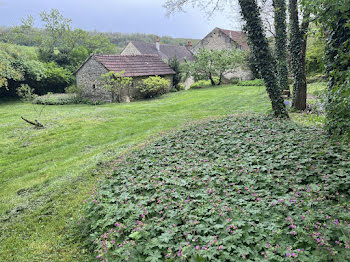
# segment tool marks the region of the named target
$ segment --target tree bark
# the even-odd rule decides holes
[[[307,48],[308,30],[310,22],[310,14],[311,13],[307,12],[305,14],[304,12],[301,28],[302,46],[301,61],[303,76],[303,88],[305,96],[305,103],[306,105],[307,93],[307,85],[306,66],[306,54]]]
[[[40,121],[34,120],[34,122],[26,119],[22,116],[21,115],[22,120],[23,120],[28,123],[35,126],[40,128],[44,128],[44,126],[39,122]]]
[[[290,92],[288,80],[287,54],[287,40],[286,17],[286,0],[273,0],[274,14],[274,22],[276,34],[275,35],[275,44],[277,65],[278,79],[281,90],[286,93],[290,97]]]
[[[272,107],[275,117],[284,118],[289,118],[283,98],[281,89],[278,84],[277,78],[275,73],[276,69],[275,61],[270,50],[267,39],[264,33],[263,26],[256,0],[238,0],[241,7],[241,12],[246,24],[245,26],[247,31],[252,50],[258,66],[265,83],[267,92],[271,101]]]
[[[308,16],[304,16],[303,28],[300,30],[299,23],[298,0],[289,0],[289,6],[290,28],[290,44],[291,64],[293,75],[294,80],[293,87],[293,96],[292,107],[298,110],[306,110],[306,94],[307,90],[306,81],[305,63],[306,47],[306,34],[308,26]]]

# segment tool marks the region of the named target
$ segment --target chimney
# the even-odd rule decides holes
[[[192,47],[192,45],[191,41],[188,41],[187,43],[187,47],[190,48]]]
[[[157,51],[160,51],[160,39],[158,36],[156,39],[156,47]]]

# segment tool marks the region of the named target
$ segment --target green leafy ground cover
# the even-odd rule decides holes
[[[289,121],[280,121],[254,116],[235,116],[217,120],[207,121],[170,134],[121,158],[89,199],[86,210],[86,215],[81,222],[83,231],[97,251],[100,261],[165,261],[250,261],[348,261],[350,254],[350,207],[349,202],[350,174],[350,145],[330,142],[320,128],[302,126]]]
[[[243,88],[232,86],[223,86],[218,88],[186,91],[169,94],[157,99],[126,104],[84,105],[45,106],[16,102],[0,102],[0,261],[88,261],[90,255],[82,248],[80,243],[72,238],[70,228],[71,221],[80,216],[83,201],[87,198],[98,177],[104,176],[109,168],[109,162],[136,145],[161,132],[184,127],[187,123],[207,118],[246,112],[263,114],[270,108],[264,87],[255,87]],[[37,119],[46,127],[43,129],[36,129],[21,120],[20,115],[32,120]],[[40,118],[37,116],[44,107]]]

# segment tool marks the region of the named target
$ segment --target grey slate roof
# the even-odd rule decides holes
[[[195,60],[191,52],[186,48],[187,47],[174,45],[160,44],[160,51],[157,50],[156,45],[155,43],[149,43],[137,41],[132,41],[131,43],[138,49],[141,54],[151,54],[158,55],[163,59],[168,60],[169,58],[173,58],[176,54],[176,57],[180,60],[178,61],[183,61],[185,57],[188,61],[192,61]]]
[[[165,75],[172,75],[176,73],[165,63],[162,60],[158,55],[97,55],[93,55],[97,61],[101,63],[106,69],[110,71],[117,72],[125,71],[123,76],[128,77],[142,76]]]

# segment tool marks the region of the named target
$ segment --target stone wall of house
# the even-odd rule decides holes
[[[191,52],[196,53],[200,50],[198,49],[204,48],[208,50],[213,50],[232,49],[233,47],[237,47],[233,40],[226,36],[222,31],[218,29],[214,29],[213,31],[204,38],[196,45],[193,48]]]
[[[226,49],[230,50],[233,48],[239,48],[233,40],[231,39],[220,30],[216,28],[209,34],[204,38],[195,46],[193,47],[192,52],[196,53],[197,52],[202,48],[204,48],[208,50],[221,50]],[[253,78],[253,76],[251,72],[248,68],[242,67],[235,69],[235,72],[226,74],[225,77],[228,80],[233,78],[237,78],[243,80],[249,80]]]
[[[103,86],[103,84],[100,79],[102,74],[108,73],[108,70],[98,62],[92,56],[79,70],[76,74],[76,81],[78,87],[82,88],[82,95],[87,98],[98,100],[107,101],[111,101],[112,99],[111,93],[106,90]]]
[[[229,79],[227,80],[232,79],[247,80],[251,80],[253,79],[253,75],[251,71],[248,69],[244,67],[239,67],[233,72],[232,72],[225,74],[224,78]]]
[[[112,96],[111,92],[106,90],[103,85],[104,85],[100,79],[102,74],[108,73],[108,70],[104,67],[92,57],[84,64],[76,74],[77,86],[82,87],[82,93],[83,97],[106,102],[112,102]],[[137,87],[141,84],[143,80],[150,76],[143,76],[139,77],[134,77],[132,87],[123,89],[120,92],[120,102],[128,102],[140,99],[143,97],[138,88]],[[161,77],[163,77],[169,81],[169,87],[168,92],[172,87],[173,79],[173,75],[166,75]]]
[[[130,42],[121,53],[121,55],[141,55],[141,52]]]

